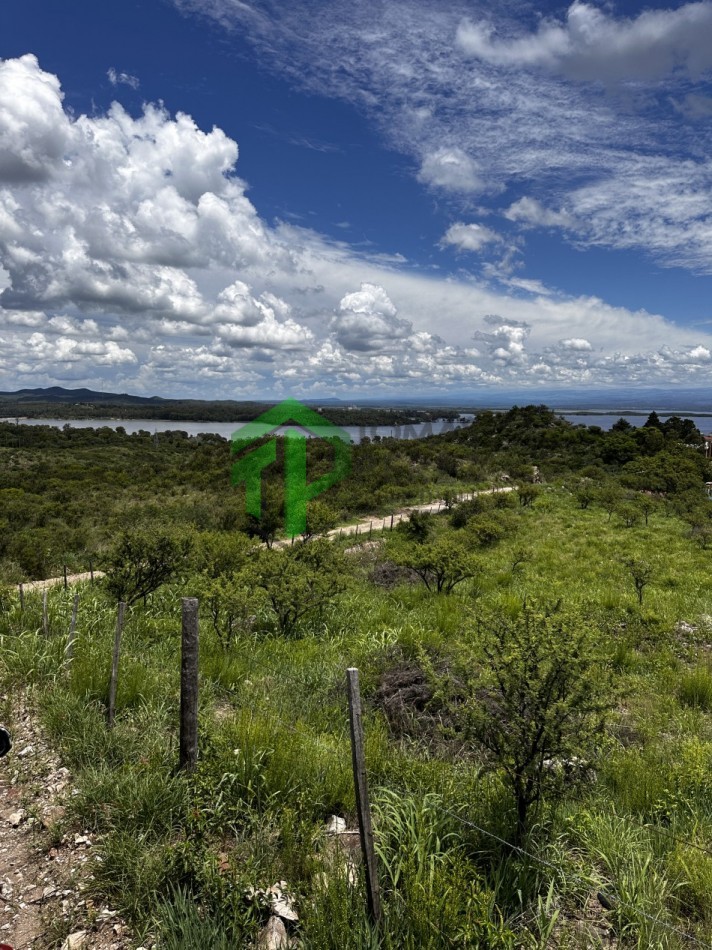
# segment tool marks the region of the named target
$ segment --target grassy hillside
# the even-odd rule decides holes
[[[674,432],[604,434],[555,422],[539,409],[483,419],[478,426],[423,443],[371,445],[359,450],[356,479],[329,497],[331,511],[344,518],[364,506],[477,484],[518,483],[518,492],[485,495],[431,517],[420,515],[370,544],[318,540],[270,551],[237,529],[238,500],[225,501],[218,480],[228,447],[172,437],[159,446],[96,433],[72,448],[63,433],[45,434],[54,444],[4,448],[5,587],[0,606],[0,674],[8,717],[14,691],[28,691],[79,787],[63,819],[66,830],[91,832],[101,842],[92,885],[131,920],[138,940],[169,948],[253,946],[270,913],[259,891],[284,880],[300,918],[292,933],[304,948],[688,947],[712,941],[712,715],[710,517],[704,458]],[[40,594],[28,592],[23,613],[14,587],[19,562],[8,555],[19,531],[33,550],[59,528],[86,533],[110,574],[106,583],[81,587],[75,659],[64,660],[73,592],[55,588],[49,594],[50,632],[43,636]],[[359,667],[384,916],[379,933],[368,924],[362,878],[324,830],[334,815],[355,826],[345,672]],[[192,776],[176,772],[181,599],[196,595],[201,601],[200,761]],[[115,727],[105,725],[117,590],[127,591],[128,547],[116,547],[123,531],[150,558],[163,537],[177,559],[164,584],[129,608],[124,634]],[[522,769],[536,784],[525,817],[518,813],[516,765],[528,740],[536,751]]]

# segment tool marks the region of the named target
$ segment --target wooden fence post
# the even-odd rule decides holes
[[[112,665],[109,689],[108,720],[109,727],[113,726],[115,715],[116,698],[118,679],[119,662],[122,632],[123,628],[126,606],[125,602],[118,602],[117,621],[112,658]]]
[[[390,519],[390,528],[391,532],[393,530],[394,516],[395,515],[391,514]]]
[[[43,590],[43,594],[42,619],[43,633],[46,638],[49,634],[48,600],[48,591],[46,587]]]
[[[20,608],[21,612],[24,612],[25,606],[24,590],[24,586],[21,582],[19,585],[19,590]]]
[[[66,660],[71,661],[73,658],[74,643],[75,637],[79,598],[79,594],[75,594],[73,604],[69,634],[65,650]]]
[[[366,773],[361,703],[358,668],[348,668],[347,675],[352,760],[361,845],[363,857],[368,910],[371,919],[376,926],[380,923],[381,909],[376,859]]]
[[[180,740],[179,769],[191,771],[196,767],[198,752],[198,694],[199,654],[199,629],[198,614],[199,602],[197,598],[182,598],[182,605],[181,693],[180,710]]]
[[[64,589],[67,590],[68,585],[67,574],[67,570],[66,565],[63,565],[63,573],[64,585]]]

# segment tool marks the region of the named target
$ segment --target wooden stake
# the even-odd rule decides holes
[[[365,763],[364,742],[358,668],[348,668],[347,673],[348,696],[353,770],[360,835],[366,886],[368,911],[373,923],[378,926],[381,915],[381,908],[376,859]]]
[[[393,529],[394,517],[393,513],[390,518],[390,528],[391,532]]]
[[[46,638],[49,634],[48,602],[48,592],[47,588],[43,588],[43,612],[42,617],[43,633]]]
[[[73,658],[74,644],[77,618],[79,599],[79,594],[75,594],[73,604],[69,634],[65,651],[66,660],[71,661]]]
[[[25,607],[24,588],[23,584],[21,582],[19,585],[19,592],[20,606],[21,612],[24,612]]]
[[[183,598],[182,603],[182,642],[181,667],[180,740],[179,769],[191,771],[196,767],[198,754],[198,703],[199,645],[198,598]]]
[[[117,622],[112,659],[112,666],[109,690],[108,719],[108,724],[111,728],[114,724],[119,664],[121,641],[126,605],[123,601],[118,603]]]
[[[67,574],[67,570],[66,565],[63,565],[63,567],[64,589],[67,590],[68,585]]]

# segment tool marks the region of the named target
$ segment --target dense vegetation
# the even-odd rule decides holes
[[[704,483],[711,478],[698,431],[683,419],[604,431],[562,422],[544,407],[525,407],[501,414],[481,413],[471,427],[417,442],[384,441],[356,446],[350,479],[323,495],[312,513],[312,541],[268,548],[242,513],[242,495],[229,487],[230,445],[218,438],[0,426],[3,607],[0,623],[0,667],[5,691],[32,687],[44,721],[80,785],[64,821],[104,836],[93,885],[129,915],[140,939],[150,933],[166,948],[251,946],[269,912],[254,890],[285,880],[301,917],[295,933],[305,948],[683,947],[712,941],[712,579],[709,568],[712,520]],[[344,671],[360,668],[365,707],[366,744],[385,916],[379,935],[369,927],[362,887],[323,828],[333,814],[354,821]],[[199,768],[190,776],[175,774],[180,607],[184,595],[201,601],[201,727]],[[73,592],[54,589],[50,596],[51,637],[41,635],[41,600],[28,593],[24,614],[10,583],[53,573],[63,563],[84,569],[90,554],[110,575],[104,583],[82,588],[75,656],[70,666],[62,659]],[[318,538],[329,525],[437,496],[446,500],[439,515],[419,514],[368,544]],[[104,717],[117,597],[133,601],[125,630],[116,725],[108,731]],[[277,538],[281,501],[277,476],[265,492]],[[329,466],[328,444],[310,443],[311,475]],[[517,487],[457,502],[466,488]]]
[[[272,403],[226,400],[167,399],[92,392],[88,390],[64,390],[58,386],[48,390],[27,390],[16,393],[0,393],[0,417],[12,418],[79,420],[98,419],[195,421],[200,422],[230,422],[251,421],[272,407]],[[453,421],[459,419],[460,411],[450,408],[426,409],[367,406],[330,405],[325,412],[332,423],[339,426],[385,426],[410,425],[442,419]]]

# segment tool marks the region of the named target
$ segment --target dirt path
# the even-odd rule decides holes
[[[356,534],[363,534],[367,531],[383,531],[402,522],[409,519],[411,513],[416,511],[420,512],[437,513],[445,507],[445,501],[440,499],[433,502],[404,509],[386,517],[365,518],[355,524],[334,529],[328,532],[327,536],[335,538]],[[458,496],[459,502],[470,500],[478,495],[512,491],[513,487],[508,486],[502,488],[482,490],[468,493]]]
[[[24,591],[40,590],[50,588],[64,583],[64,576],[29,582],[23,584]],[[67,575],[67,581],[68,585],[91,580],[93,575],[90,572]],[[94,579],[98,579],[104,577],[104,572],[94,570],[93,574]]]
[[[92,900],[87,890],[93,853],[93,842],[90,834],[65,832],[65,807],[73,791],[71,776],[48,746],[25,700],[15,698],[11,723],[6,723],[13,737],[13,749],[0,762],[0,942],[19,950],[35,950],[52,945],[63,949],[126,950],[131,944],[127,928],[114,911]]]
[[[327,532],[325,536],[335,539],[352,535],[363,536],[384,531],[408,519],[413,511],[436,513],[446,506],[444,500],[440,499],[429,503],[405,508],[385,517],[381,516],[366,517],[356,523],[338,527]],[[517,486],[507,486],[502,488],[486,489],[463,494],[458,496],[458,502],[469,500],[479,495],[514,491]],[[283,547],[293,543],[288,539],[274,542],[273,547]]]

